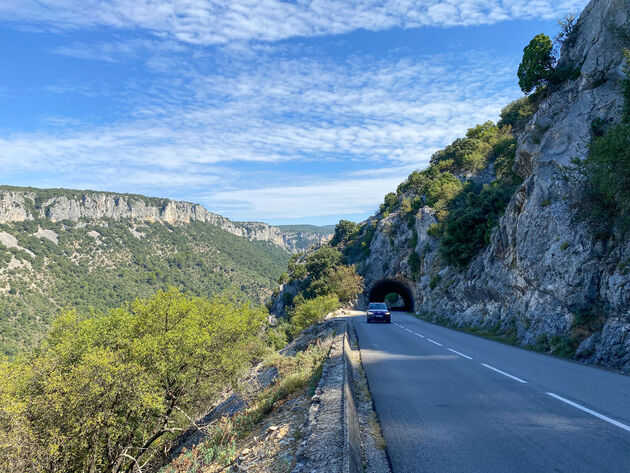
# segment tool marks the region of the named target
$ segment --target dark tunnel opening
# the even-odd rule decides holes
[[[386,295],[394,293],[398,294],[402,297],[403,305],[389,308],[395,310],[411,312],[414,310],[414,299],[411,291],[405,284],[395,280],[386,279],[375,282],[369,292],[369,302],[385,302]]]

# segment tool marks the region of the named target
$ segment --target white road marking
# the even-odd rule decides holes
[[[405,330],[411,333],[412,333],[412,331],[406,328],[405,329]]]
[[[509,374],[505,372],[491,366],[484,363],[482,363],[482,365],[492,370],[512,379],[517,381],[521,383],[527,383],[527,381],[525,381],[519,378]]]
[[[446,349],[461,356],[470,360],[472,360],[472,357],[466,355],[462,353],[452,349],[450,348],[448,348]]]
[[[606,416],[598,413],[592,410],[580,405],[560,396],[550,392],[547,392],[546,394],[557,399],[574,407],[590,414],[614,425],[625,430],[630,432],[630,426],[624,424]]]
[[[414,334],[420,337],[425,338],[424,335],[420,334],[416,332],[413,332]]]
[[[427,340],[439,346],[443,346],[443,345],[429,338],[427,338]]]

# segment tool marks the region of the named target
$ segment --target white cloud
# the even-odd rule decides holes
[[[358,0],[319,0],[290,2],[277,0],[121,0],[113,1],[91,0],[5,0],[0,2],[0,19],[15,22],[21,27],[46,25],[55,29],[75,29],[105,27],[120,29],[146,29],[162,37],[170,37],[187,43],[204,44],[223,44],[235,41],[276,41],[288,38],[347,33],[359,29],[376,31],[397,27],[444,26],[489,24],[508,19],[529,18],[555,18],[584,6],[585,0]]]
[[[143,192],[167,196],[178,194],[202,195],[204,205],[238,219],[278,218],[290,209],[289,215],[300,217],[368,212],[375,208],[386,192],[393,190],[412,169],[425,167],[432,152],[453,140],[473,124],[497,117],[500,107],[518,94],[513,79],[516,64],[491,53],[465,51],[460,54],[438,55],[416,59],[378,59],[360,55],[346,60],[290,58],[270,52],[255,61],[232,62],[229,68],[211,67],[203,72],[193,60],[181,62],[176,73],[150,77],[148,84],[137,84],[127,117],[103,126],[77,125],[56,117],[52,132],[23,133],[0,137],[0,173],[10,180],[34,172],[46,175],[49,185]],[[247,168],[266,169],[264,179]],[[277,166],[291,161],[292,172]],[[226,205],[231,198],[239,204]]]
[[[160,54],[178,52],[184,52],[187,48],[179,42],[166,40],[144,39],[114,39],[104,42],[90,43],[80,42],[76,42],[69,45],[59,46],[52,49],[53,53],[81,59],[98,60],[109,62],[115,62],[132,57],[140,57],[144,54],[151,53],[155,60],[160,57]]]
[[[237,219],[245,219],[253,215],[260,219],[278,219],[294,216],[307,219],[312,217],[331,216],[346,214],[360,214],[377,209],[385,194],[395,189],[401,181],[400,175],[386,178],[325,180],[319,183],[299,186],[289,186],[267,187],[255,189],[233,189],[199,197],[209,202],[220,212],[232,215]]]
[[[515,93],[511,77],[514,64],[506,66],[503,59],[493,59],[489,54],[469,53],[459,56],[435,56],[416,61],[376,61],[371,58],[354,58],[352,63],[319,62],[311,60],[277,60],[272,67],[265,63],[256,67],[242,69],[231,75],[193,73],[178,87],[171,87],[168,78],[151,93],[134,99],[142,106],[135,110],[132,118],[86,131],[56,130],[54,136],[31,133],[2,138],[0,142],[3,152],[0,164],[6,172],[19,161],[27,168],[34,165],[55,167],[63,161],[94,163],[120,159],[140,164],[180,167],[195,163],[216,163],[236,161],[266,162],[300,159],[340,158],[343,153],[358,159],[413,161],[421,154],[459,135],[467,126],[497,115],[500,101]],[[494,70],[489,78],[487,70]]]

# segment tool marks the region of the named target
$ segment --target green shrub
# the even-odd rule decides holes
[[[274,350],[279,350],[286,346],[289,340],[290,329],[290,325],[286,320],[282,320],[274,327],[268,327],[266,334],[266,344]]]
[[[435,152],[431,159],[431,164],[438,167],[439,170],[452,170],[455,172],[473,172],[482,168],[486,163],[486,159],[491,148],[491,141],[496,130],[493,123],[489,122],[483,125],[479,125],[475,128],[469,130],[466,137],[457,139],[451,144],[442,150]]]
[[[313,324],[323,320],[327,314],[335,310],[339,307],[339,299],[335,294],[331,295],[320,296],[309,300],[304,300],[297,304],[291,313],[291,334],[295,336],[302,330]]]
[[[630,228],[630,123],[622,123],[610,128],[603,136],[594,138],[590,147],[588,157],[577,166],[585,181],[584,197],[578,204],[578,208],[582,217],[591,223],[596,235],[606,237],[615,224],[619,224],[622,229]]]
[[[463,186],[462,182],[456,177],[446,171],[436,179],[430,181],[426,187],[426,196],[427,204],[435,210],[436,210],[436,216],[441,220],[446,214],[446,207],[457,194],[462,190]]]
[[[563,336],[553,335],[549,340],[549,347],[552,354],[563,357],[568,358],[573,358],[579,344],[573,337],[567,336]]]
[[[561,45],[567,44],[569,46],[573,45],[575,41],[577,35],[577,31],[576,26],[577,17],[576,13],[570,13],[558,21],[558,23],[560,30],[555,39],[555,41]]]
[[[384,203],[380,207],[380,212],[384,214],[388,214],[395,208],[398,203],[398,199],[396,193],[391,192],[386,194],[384,198]]]
[[[293,270],[291,273],[291,280],[300,280],[304,279],[307,275],[308,271],[305,265],[303,264],[297,264],[299,265],[295,265]]]
[[[492,184],[485,186],[480,190],[471,185],[467,186],[468,191],[459,196],[452,209],[444,222],[440,247],[440,251],[448,263],[462,267],[467,265],[475,254],[489,243],[491,234],[511,197],[514,191],[514,185],[506,184],[496,180]]]
[[[280,285],[286,284],[288,281],[289,283],[289,275],[285,272],[284,272],[278,277],[277,282]]]
[[[412,236],[410,240],[409,241],[408,246],[413,250],[417,246],[418,240],[418,234],[416,229],[414,227],[412,230]]]
[[[431,236],[435,238],[440,238],[442,235],[443,229],[443,225],[439,223],[431,223],[427,229],[427,235]]]
[[[414,277],[420,273],[421,271],[422,260],[416,251],[412,251],[409,257],[408,262],[411,272]]]
[[[371,242],[376,231],[378,221],[375,218],[367,222],[360,227],[355,238],[349,241],[343,249],[344,255],[351,260],[358,258],[363,258],[369,256]]]
[[[439,284],[441,280],[441,276],[438,274],[434,274],[431,278],[430,280],[429,287],[432,290],[434,290]]]
[[[503,127],[510,126],[516,132],[521,131],[536,111],[537,107],[532,98],[532,96],[526,96],[512,102],[502,109],[498,126]]]
[[[591,121],[591,132],[594,137],[600,137],[604,135],[607,128],[608,122],[599,117],[597,117]]]
[[[88,318],[71,311],[59,318],[43,344],[32,354],[0,366],[0,460],[0,470],[7,472],[28,471],[32,472],[123,471],[135,462],[126,455],[131,455],[141,462],[159,451],[175,429],[186,428],[210,399],[236,380],[241,371],[261,352],[257,335],[266,315],[260,310],[222,298],[208,300],[187,296],[176,290],[171,290],[111,311],[106,315]]]

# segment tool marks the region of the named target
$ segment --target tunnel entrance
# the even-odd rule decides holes
[[[389,279],[386,279],[375,282],[369,292],[369,302],[386,302],[386,297],[388,301],[398,300],[397,305],[390,307],[391,310],[395,310],[411,312],[414,310],[414,300],[411,290],[404,284],[398,281]],[[401,297],[396,298],[393,294],[397,294]]]

